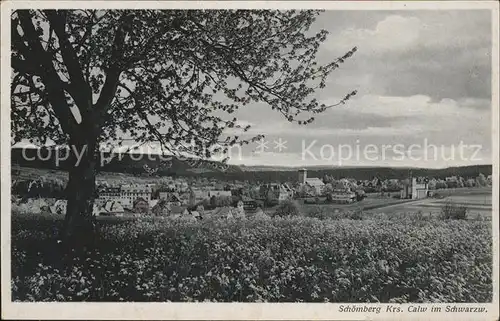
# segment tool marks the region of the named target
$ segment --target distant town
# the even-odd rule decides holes
[[[476,177],[449,176],[444,179],[418,176],[413,176],[412,171],[408,170],[408,177],[404,179],[382,178],[375,177],[370,180],[357,180],[353,178],[335,178],[329,175],[322,177],[311,177],[307,169],[299,169],[296,173],[297,180],[285,182],[259,183],[244,181],[225,182],[212,178],[173,177],[167,176],[147,179],[145,183],[100,179],[96,181],[96,189],[93,216],[164,216],[179,217],[186,216],[202,220],[205,216],[224,218],[265,215],[263,211],[274,207],[286,201],[299,200],[306,204],[350,204],[362,201],[369,194],[381,197],[413,200],[433,197],[437,190],[455,188],[492,186],[492,176],[480,174]],[[31,212],[43,212],[63,215],[66,211],[66,199],[52,195],[43,195],[49,185],[37,179],[13,181],[13,202]],[[59,191],[62,192],[64,183],[60,182]],[[58,189],[52,187],[52,194]],[[18,195],[24,195],[24,199]]]

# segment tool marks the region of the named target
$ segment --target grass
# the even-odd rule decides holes
[[[97,222],[100,233],[94,246],[79,254],[62,252],[56,239],[62,223],[61,217],[12,214],[12,296],[15,301],[189,301],[246,302],[490,302],[492,295],[491,271],[492,267],[491,223],[482,221],[447,221],[415,216],[388,217],[380,216],[362,220],[339,218],[335,220],[320,220],[302,217],[270,220],[194,221],[150,218],[131,220],[105,218]]]
[[[411,203],[414,200],[400,199],[391,198],[383,197],[377,197],[371,196],[360,201],[349,204],[301,204],[301,209],[303,213],[307,216],[319,212],[334,213],[345,212],[362,211],[364,212],[377,209],[386,207],[392,205]]]

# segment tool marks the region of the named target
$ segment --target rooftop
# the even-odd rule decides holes
[[[306,184],[314,186],[322,186],[324,185],[323,181],[318,178],[307,178],[306,180]]]

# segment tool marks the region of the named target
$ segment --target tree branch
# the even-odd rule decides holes
[[[73,116],[72,116],[64,94],[64,84],[59,77],[52,63],[52,59],[43,48],[38,38],[38,34],[34,27],[31,14],[26,10],[19,10],[17,13],[20,19],[22,29],[23,29],[25,37],[33,51],[32,57],[25,57],[31,64],[38,62],[40,66],[40,75],[46,87],[48,96],[55,113],[64,131],[69,134],[73,133],[77,124]],[[36,56],[36,61],[29,61],[29,58],[35,59]]]
[[[108,109],[114,97],[118,85],[119,77],[122,71],[122,62],[124,50],[124,44],[126,33],[124,29],[127,23],[129,23],[132,17],[125,13],[119,20],[119,25],[116,32],[112,47],[110,61],[110,65],[106,71],[106,79],[105,81],[99,97],[94,107],[101,117]]]
[[[68,39],[65,28],[66,24],[65,17],[54,10],[47,10],[46,14],[50,24],[57,36],[60,44],[62,57],[70,78],[70,83],[68,87],[70,93],[74,99],[83,118],[90,108],[91,98],[91,90],[84,77],[77,55]]]

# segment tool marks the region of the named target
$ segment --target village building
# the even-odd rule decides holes
[[[180,206],[184,203],[183,202],[181,198],[178,193],[174,192],[160,192],[159,195],[159,199],[161,199],[165,200],[167,204],[176,206]]]
[[[388,179],[387,182],[388,185],[396,186],[400,184],[399,181],[399,179],[391,178],[393,179]]]
[[[221,190],[209,190],[208,192],[208,196],[209,198],[213,196],[218,197],[231,197],[232,195],[231,191]]]
[[[101,206],[103,206],[109,201],[121,201],[121,188],[119,187],[112,187],[101,185],[97,187],[97,190],[98,196],[95,201],[95,202]]]
[[[233,209],[233,215],[234,217],[239,219],[243,219],[246,217],[244,207],[243,201],[239,200],[235,209]]]
[[[332,203],[341,204],[347,204],[352,203],[356,201],[356,193],[349,190],[335,190],[327,196],[328,200]]]
[[[205,200],[210,200],[209,191],[205,189],[201,189],[191,188],[189,192],[189,205],[193,206],[202,202]]]
[[[335,182],[332,186],[332,190],[327,196],[327,198],[330,202],[340,204],[346,204],[355,202],[356,200],[355,186],[349,180],[345,179],[340,180]]]
[[[438,181],[434,178],[431,178],[428,183],[429,187],[429,189],[433,189],[435,188]]]
[[[241,201],[243,203],[243,207],[245,211],[252,211],[256,210],[258,205],[257,201],[251,198],[246,196],[242,196]]]
[[[100,215],[117,216],[123,216],[124,212],[124,209],[121,204],[117,201],[110,200],[106,202],[102,208]]]
[[[429,192],[428,184],[425,180],[410,176],[408,180],[403,183],[403,188],[401,191],[400,197],[403,199],[419,199],[424,198],[428,196],[428,190]]]
[[[369,180],[368,186],[373,187],[380,187],[382,185],[382,181],[377,177],[374,177],[370,182]]]
[[[294,189],[287,184],[288,183],[283,183],[281,186],[282,189],[284,189],[284,192],[288,194],[287,197],[287,199],[290,199],[294,197]]]
[[[172,206],[170,209],[169,215],[173,217],[177,217],[189,215],[189,212],[187,208],[183,206]]]
[[[298,172],[298,176],[299,186],[306,185],[306,186],[314,195],[315,196],[323,195],[325,189],[325,185],[323,181],[321,179],[317,178],[309,178],[307,175],[307,170],[305,169],[300,169]]]
[[[153,184],[148,184],[140,185],[136,184],[132,185],[124,185],[120,187],[112,187],[102,184],[97,187],[97,192],[98,196],[95,201],[101,207],[109,201],[115,201],[119,202],[125,208],[132,208],[133,204],[136,199],[141,198],[149,202],[152,197]]]
[[[175,182],[171,181],[165,183],[165,182],[161,184],[161,191],[168,192],[172,192],[176,191],[176,187]]]
[[[141,197],[138,198],[133,201],[133,208],[134,212],[139,213],[145,213],[149,212],[149,202]]]
[[[26,203],[20,203],[18,207],[19,211],[24,212],[36,214],[44,213],[49,212],[50,214],[50,207],[48,203],[43,199],[42,198],[38,198],[36,199],[28,199]]]
[[[196,207],[196,211],[200,213],[200,214],[202,217],[205,213],[204,207],[203,205],[199,205]]]
[[[230,219],[234,218],[232,208],[228,206],[224,206],[226,207],[221,207],[217,208],[213,211],[212,212],[211,217],[218,219]]]
[[[182,180],[177,180],[175,183],[175,190],[179,192],[185,192],[189,190],[189,185],[186,181]]]
[[[285,184],[272,183],[270,184],[266,184],[262,185],[260,189],[260,193],[261,197],[268,200],[280,202],[293,198],[293,190],[289,186]]]
[[[93,205],[92,214],[94,216],[99,216],[102,210],[102,209],[98,204],[94,203]]]
[[[190,213],[192,217],[198,220],[201,220],[202,218],[201,214],[197,211],[191,211]]]
[[[150,203],[151,211],[152,214],[156,216],[167,216],[169,213],[171,208],[164,199],[161,199],[159,200],[153,204]]]
[[[51,206],[54,206],[56,202],[59,199],[53,198],[44,198],[44,199],[47,204],[47,205]]]
[[[48,205],[49,206],[41,206],[40,210],[42,214],[43,213],[53,213],[52,211],[52,207]]]
[[[50,212],[54,214],[65,215],[67,210],[67,200],[56,200],[53,206],[50,206]]]
[[[307,169],[303,168],[298,170],[298,180],[299,184],[305,184],[305,183],[307,179]]]
[[[129,208],[133,207],[133,205],[136,199],[141,198],[149,203],[152,197],[153,185],[151,184],[138,185],[137,183],[132,185],[123,185],[121,188],[120,198],[120,202],[124,207]]]
[[[161,200],[157,199],[152,199],[149,203],[149,208],[152,208]]]
[[[305,183],[306,185],[314,191],[314,195],[318,196],[323,194],[324,192],[325,185],[322,180],[321,180],[318,178],[308,178]]]

